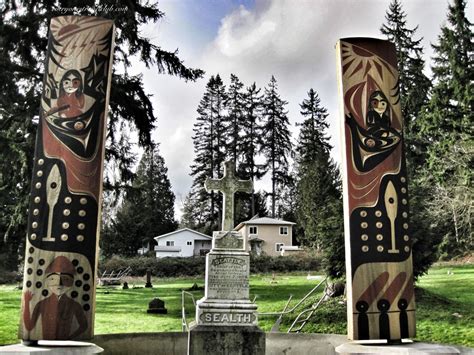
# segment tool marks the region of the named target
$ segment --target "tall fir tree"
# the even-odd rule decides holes
[[[139,27],[147,23],[160,21],[165,14],[154,4],[131,1],[124,7],[125,11],[109,11],[117,8],[116,0],[104,0],[100,2],[101,7],[89,6],[77,6],[77,1],[21,1],[3,1],[0,25],[0,44],[3,54],[0,60],[0,155],[0,216],[0,232],[3,238],[0,244],[0,254],[6,256],[1,258],[7,268],[14,268],[18,261],[17,255],[25,255],[21,250],[24,240],[32,167],[32,161],[42,86],[49,20],[54,16],[75,15],[100,16],[114,20],[117,27],[109,113],[107,159],[122,158],[113,134],[122,121],[130,121],[138,130],[139,142],[143,147],[151,143],[150,133],[156,122],[150,99],[143,87],[142,76],[128,74],[131,65],[130,58],[135,56],[148,67],[155,67],[158,73],[175,75],[186,80],[195,80],[203,75],[202,70],[188,68],[183,64],[176,51],[170,52],[162,49],[138,31]]]
[[[262,112],[262,100],[261,89],[257,88],[255,82],[247,88],[244,94],[244,112],[241,132],[240,135],[240,162],[238,168],[239,177],[246,179],[251,179],[253,183],[264,176],[266,171],[265,166],[256,163],[256,157],[262,144],[261,130]],[[265,211],[259,208],[261,195],[259,196],[253,192],[249,199],[247,194],[242,194],[238,193],[238,200],[243,199],[249,206],[244,208],[248,210],[249,219],[257,214],[262,215]]]
[[[427,102],[429,90],[431,85],[429,79],[423,72],[425,64],[423,57],[423,49],[421,43],[423,38],[415,39],[415,37],[418,26],[411,28],[407,27],[406,19],[406,15],[399,0],[392,0],[385,17],[387,22],[381,26],[380,31],[396,46],[399,77],[399,85],[400,101],[404,123],[404,137],[410,153],[413,125],[423,105]]]
[[[429,103],[425,107],[418,121],[418,138],[423,144],[423,148],[426,152],[426,163],[424,169],[420,171],[420,179],[428,189],[427,197],[429,206],[427,213],[432,223],[437,229],[437,234],[443,236],[443,251],[448,257],[474,249],[474,239],[472,229],[472,201],[474,196],[472,187],[474,159],[473,123],[474,95],[474,48],[472,26],[466,16],[466,2],[462,0],[455,0],[448,8],[447,22],[441,29],[437,44],[433,45],[434,53],[432,70],[434,85]]]
[[[428,192],[427,188],[419,177],[420,168],[426,162],[426,150],[422,148],[424,144],[418,137],[419,126],[418,121],[422,108],[427,103],[431,82],[423,72],[425,64],[423,57],[423,49],[421,45],[422,38],[415,39],[416,32],[418,27],[409,28],[406,19],[406,15],[399,0],[393,0],[390,5],[385,17],[387,22],[379,29],[396,46],[399,77],[399,86],[400,102],[404,124],[404,132],[405,154],[407,165],[408,181],[411,198],[411,220],[417,221],[417,228],[412,232],[414,263],[414,273],[415,277],[424,273],[437,258],[437,250],[440,240],[435,230],[430,227],[430,223],[426,223],[426,210],[428,206],[425,197]]]
[[[197,111],[199,115],[193,129],[194,133],[193,138],[195,158],[191,167],[191,176],[193,176],[193,181],[189,199],[204,206],[208,201],[205,214],[204,223],[196,228],[206,233],[217,229],[219,225],[221,210],[221,200],[218,193],[213,192],[207,193],[204,188],[204,183],[207,177],[212,178],[217,178],[221,176],[222,172],[222,164],[225,160],[226,152],[225,122],[226,110],[225,104],[227,99],[225,86],[219,75],[212,76],[206,86],[206,91],[203,96],[198,107]]]
[[[333,277],[341,277],[344,273],[344,251],[340,245],[344,245],[342,211],[342,204],[340,188],[340,178],[338,169],[330,154],[331,147],[327,133],[328,126],[327,117],[327,110],[321,106],[320,98],[314,90],[310,89],[307,97],[300,105],[301,109],[300,113],[305,118],[302,124],[296,148],[296,219],[303,232],[299,239],[302,244],[324,252],[325,256],[325,268],[328,274]]]
[[[118,254],[132,256],[136,254],[139,247],[146,246],[152,249],[155,243],[154,237],[173,231],[177,228],[177,223],[174,218],[174,207],[175,197],[171,189],[171,185],[167,175],[167,170],[164,159],[159,152],[158,146],[154,146],[144,152],[138,166],[135,178],[131,187],[125,197],[123,203],[111,225],[107,225],[107,231],[102,239],[102,249],[105,255]]]
[[[227,91],[226,100],[224,104],[227,110],[227,114],[224,120],[225,127],[224,134],[226,137],[226,159],[230,159],[237,168],[242,147],[240,144],[240,132],[241,132],[244,120],[244,112],[245,106],[243,89],[244,85],[235,74],[231,74],[231,81]]]
[[[270,172],[272,185],[271,200],[271,211],[273,219],[277,216],[278,206],[280,199],[282,190],[286,185],[291,183],[291,177],[289,173],[289,158],[292,148],[290,137],[288,113],[284,108],[288,103],[281,98],[278,92],[278,87],[276,79],[273,75],[265,90],[263,102],[262,125],[262,143],[260,151],[266,159],[267,164],[267,168]]]

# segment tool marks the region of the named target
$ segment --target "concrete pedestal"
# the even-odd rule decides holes
[[[261,329],[256,326],[219,326],[195,325],[190,328],[188,339],[188,355],[265,355],[265,334]]]
[[[454,347],[445,345],[425,343],[420,343],[416,342],[397,345],[384,345],[376,344],[364,345],[353,342],[348,343],[336,347],[336,353],[343,355],[374,354],[415,354],[419,355],[424,354],[440,354],[449,355],[462,353]]]
[[[72,355],[95,354],[101,353],[105,350],[92,343],[69,341],[39,341],[38,346],[29,346],[21,344],[17,344],[0,347],[0,354],[5,355],[23,354],[44,355],[42,354],[51,355]]]

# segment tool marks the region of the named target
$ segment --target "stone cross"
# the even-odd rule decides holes
[[[213,179],[207,178],[204,185],[207,192],[214,191],[220,191],[223,195],[222,229],[224,231],[231,231],[234,227],[234,196],[235,192],[240,191],[251,193],[253,190],[253,184],[251,180],[239,180],[235,175],[235,167],[234,162],[228,161],[224,163],[224,176],[220,179]]]

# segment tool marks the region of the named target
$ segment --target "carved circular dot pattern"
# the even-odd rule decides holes
[[[70,204],[72,201],[71,197],[66,197],[64,200],[64,201],[66,204]]]
[[[81,198],[80,200],[80,204],[84,205],[87,204],[87,199],[85,198]]]
[[[38,161],[38,165],[43,165],[44,164],[44,160],[43,159],[39,159]]]
[[[368,240],[368,235],[367,234],[363,234],[361,237],[361,240],[366,241]]]
[[[41,199],[40,197],[35,197],[34,200],[35,203],[40,203]]]
[[[82,217],[86,216],[86,211],[84,210],[80,210],[78,213],[80,217]]]
[[[37,222],[33,222],[32,224],[32,228],[37,228],[38,227],[38,223]]]
[[[383,235],[382,234],[378,234],[377,233],[376,238],[378,241],[382,241],[383,239]]]
[[[39,213],[39,209],[34,209],[33,211],[33,215],[37,216]]]
[[[30,237],[31,239],[32,240],[36,240],[37,236],[34,232],[33,235],[32,233]]]
[[[377,222],[376,225],[376,227],[380,229],[381,228],[383,227],[383,223],[381,222]]]
[[[64,229],[68,229],[69,227],[69,223],[67,222],[63,222],[62,225],[63,230]]]
[[[63,212],[64,217],[65,216],[69,216],[70,214],[70,210],[69,209],[65,209]]]
[[[43,171],[41,170],[39,170],[36,175],[39,177],[42,177],[43,175]]]
[[[377,251],[379,252],[383,252],[384,248],[382,245],[378,245],[377,247]]]
[[[408,235],[404,235],[404,237],[403,237],[405,241],[409,241],[409,236]]]
[[[78,235],[76,238],[78,242],[80,242],[84,241],[84,236],[82,235]]]
[[[363,247],[361,248],[363,252],[368,252],[369,251],[369,247],[367,245],[363,245],[365,246],[361,246]]]
[[[39,182],[35,184],[35,188],[38,189],[40,189],[42,185],[40,182]]]
[[[367,215],[367,211],[363,210],[360,212],[360,216],[362,217],[366,217]]]
[[[68,239],[68,235],[66,234],[62,234],[61,237],[62,242],[63,241],[67,241]]]
[[[366,222],[362,222],[361,224],[361,228],[365,228],[364,229],[368,227],[368,223]]]
[[[379,210],[378,209],[375,213],[376,217],[381,217],[382,216],[382,212]]]

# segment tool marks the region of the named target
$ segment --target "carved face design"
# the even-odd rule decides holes
[[[52,273],[47,276],[46,281],[46,285],[50,290],[50,291],[58,296],[61,296],[67,292],[73,284],[74,279],[72,275],[63,273]]]
[[[383,97],[382,97],[380,93],[378,93],[373,97],[371,99],[370,104],[375,112],[377,112],[381,117],[383,114],[387,109],[388,104],[386,99]]]
[[[69,95],[75,93],[76,93],[76,96],[82,94],[82,86],[83,88],[82,82],[82,78],[80,74],[77,70],[68,70],[64,75],[61,80],[61,92]]]
[[[375,91],[370,97],[369,106],[369,110],[373,110],[379,114],[381,116],[386,112],[388,107],[388,103],[387,99],[383,93],[379,91]]]

